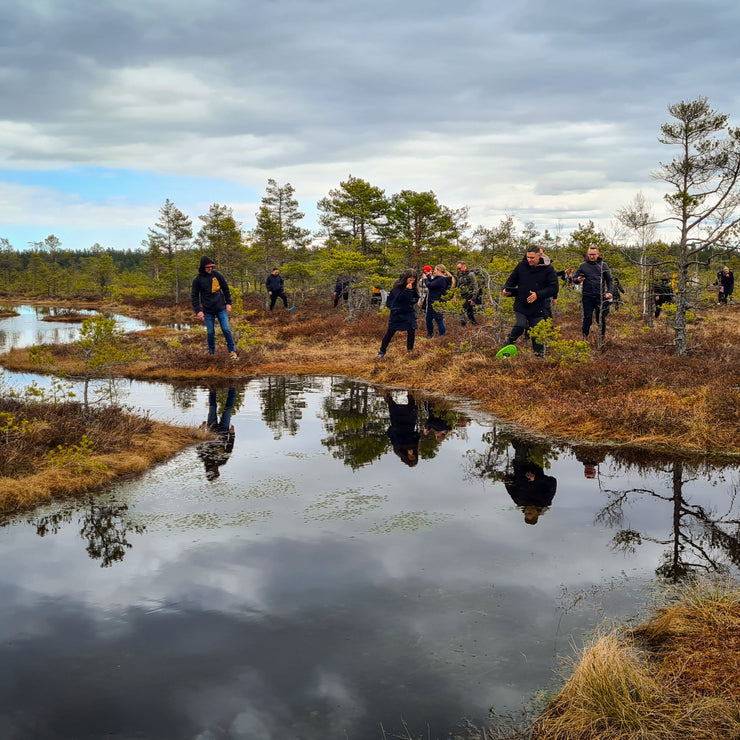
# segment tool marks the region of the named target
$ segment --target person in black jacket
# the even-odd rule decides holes
[[[394,284],[385,303],[390,310],[388,329],[382,340],[378,356],[379,360],[384,358],[389,344],[396,331],[407,331],[407,352],[413,352],[417,325],[416,305],[419,299],[419,293],[417,283],[417,276],[415,270],[406,270]]]
[[[559,287],[556,273],[552,265],[541,262],[541,247],[534,245],[527,249],[526,256],[514,269],[508,278],[503,289],[503,296],[515,296],[514,305],[516,320],[506,340],[506,344],[513,344],[526,330],[535,326],[542,320],[549,317],[551,299],[557,296]],[[532,338],[532,349],[538,357],[544,356],[544,346]]]
[[[232,359],[238,359],[235,349],[235,344],[229,324],[229,314],[231,310],[231,296],[228,284],[223,274],[216,270],[214,260],[204,255],[201,259],[198,275],[192,281],[191,296],[192,307],[198,319],[205,322],[207,337],[208,354],[215,355],[216,350],[215,339],[215,321],[217,320],[226,341],[229,354]]]
[[[270,303],[269,310],[273,310],[276,302],[278,298],[282,299],[285,308],[289,307],[287,297],[284,291],[284,279],[279,273],[279,268],[275,267],[272,271],[271,274],[266,277],[266,286],[270,299]]]
[[[440,338],[446,334],[446,329],[443,314],[434,308],[434,303],[440,301],[443,295],[451,286],[451,279],[445,276],[446,269],[444,265],[440,264],[435,266],[434,270],[423,278],[423,282],[427,292],[426,300],[425,321],[427,332],[427,338],[432,338],[434,334],[434,322],[436,321]]]
[[[719,287],[718,294],[718,304],[727,304],[728,300],[732,303],[732,295],[734,291],[734,275],[728,266],[724,266],[721,271],[717,274],[717,283]]]
[[[588,337],[594,316],[600,328],[601,337],[604,337],[606,330],[606,318],[609,308],[609,301],[613,298],[614,286],[611,272],[606,262],[600,256],[598,247],[589,247],[587,251],[587,259],[579,265],[574,276],[574,281],[582,285],[582,299],[583,319],[582,330],[584,338]]]

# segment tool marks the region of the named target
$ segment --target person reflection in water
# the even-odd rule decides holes
[[[606,454],[595,448],[584,448],[575,451],[575,458],[584,465],[584,477],[588,479],[595,479],[597,472],[597,466],[605,460]]]
[[[390,393],[385,393],[384,397],[389,406],[390,424],[387,434],[392,444],[394,453],[409,467],[415,467],[418,462],[418,448],[421,435],[417,430],[418,412],[417,406],[411,394],[407,392],[407,404],[398,404]]]
[[[551,504],[556,493],[557,481],[553,476],[545,475],[543,467],[532,460],[532,446],[515,439],[513,443],[515,453],[512,465],[513,472],[504,474],[504,484],[507,491],[514,502],[524,513],[524,519],[527,524],[534,525],[538,523],[539,518]]]
[[[200,428],[205,429],[217,435],[215,439],[210,440],[198,446],[198,454],[205,466],[206,478],[210,481],[214,480],[220,476],[220,467],[226,463],[233,449],[235,436],[234,426],[231,421],[236,395],[236,387],[229,387],[225,406],[219,420],[217,404],[217,390],[212,388],[209,392],[209,409],[207,421],[203,422]]]

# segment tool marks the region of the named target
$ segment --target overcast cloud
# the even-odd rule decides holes
[[[403,188],[434,191],[448,207],[471,206],[470,223],[494,226],[508,213],[541,229],[568,231],[590,219],[607,230],[616,211],[642,190],[660,213],[663,186],[649,177],[659,162],[675,155],[656,140],[669,104],[703,95],[737,126],[740,8],[735,0],[628,0],[603,6],[588,0],[524,0],[520,2],[403,0],[357,3],[335,0],[197,0],[185,4],[168,0],[4,0],[0,10],[0,234],[19,249],[54,232],[66,248],[137,247],[167,197],[195,220],[214,202],[228,204],[248,229],[269,177],[294,186],[309,227],[315,228],[315,202],[352,173],[393,194]]]

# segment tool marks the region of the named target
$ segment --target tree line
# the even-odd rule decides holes
[[[497,275],[511,268],[530,244],[537,244],[562,265],[577,263],[590,246],[597,246],[625,285],[639,291],[645,317],[650,315],[648,299],[655,275],[670,276],[676,287],[676,342],[679,355],[686,352],[685,326],[691,291],[711,278],[719,260],[738,266],[740,130],[727,126],[728,117],[711,109],[705,97],[668,106],[672,119],[661,127],[659,142],[678,150],[675,159],[659,165],[653,176],[667,184],[666,203],[669,216],[657,220],[641,192],[617,213],[611,235],[588,221],[563,238],[558,227],[539,231],[532,221],[518,229],[513,217],[507,215],[494,227],[470,226],[467,207],[453,208],[441,203],[433,191],[419,192],[405,189],[388,196],[383,189],[351,174],[317,203],[320,228],[315,234],[301,225],[303,217],[293,186],[269,179],[251,230],[236,220],[231,207],[214,202],[198,219],[200,227],[167,198],[138,250],[105,249],[98,244],[85,251],[65,250],[54,234],[24,250],[16,250],[6,239],[0,238],[0,266],[5,277],[0,294],[57,298],[109,298],[183,302],[189,300],[189,285],[202,253],[208,253],[239,291],[262,290],[265,276],[277,265],[298,297],[325,290],[339,274],[351,279],[356,287],[387,286],[403,269],[441,262],[449,266],[461,259]],[[669,244],[655,238],[657,227],[668,222],[677,226],[677,239]]]

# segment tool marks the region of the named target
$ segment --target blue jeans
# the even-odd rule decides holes
[[[436,321],[438,328],[439,336],[444,336],[446,333],[446,328],[444,322],[443,313],[432,310],[427,310],[425,314],[425,320],[428,337],[432,337],[434,332],[434,321]]]
[[[214,355],[216,351],[215,338],[215,322],[218,318],[219,325],[226,341],[228,352],[235,351],[235,345],[232,333],[230,329],[227,309],[224,309],[216,314],[210,313],[204,313],[204,318],[207,334],[207,340],[208,352]]]

